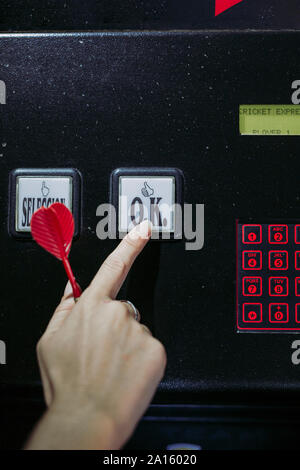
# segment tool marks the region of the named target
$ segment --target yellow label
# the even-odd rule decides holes
[[[240,135],[300,135],[300,105],[240,105],[239,112],[239,119]]]

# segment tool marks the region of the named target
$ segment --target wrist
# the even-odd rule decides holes
[[[67,402],[63,401],[55,402],[55,400],[49,410],[53,420],[69,429],[73,437],[72,445],[78,449],[78,444],[83,443],[83,448],[90,449],[112,449],[118,447],[117,426],[112,417],[101,410],[96,409],[90,402]]]
[[[87,404],[77,403],[79,404],[61,401],[56,401],[51,405],[37,426],[26,447],[29,449],[50,449],[61,450],[65,449],[70,450],[74,449],[95,450],[105,450],[118,449],[120,445],[115,424],[111,418],[104,413],[97,411]]]

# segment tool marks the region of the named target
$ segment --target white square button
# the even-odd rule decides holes
[[[56,202],[64,203],[72,212],[72,191],[73,187],[72,183],[73,179],[71,176],[18,176],[16,179],[16,207],[15,228],[16,232],[30,232],[30,222],[33,213],[42,206],[47,207]]]
[[[174,176],[153,176],[149,175],[141,176],[126,176],[119,176],[119,199],[118,203],[119,211],[119,233],[126,233],[139,223],[146,219],[151,220],[153,227],[153,232],[161,232],[174,233],[175,229],[175,187],[176,181]]]

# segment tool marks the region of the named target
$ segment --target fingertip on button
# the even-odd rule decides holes
[[[132,239],[134,240],[141,239],[148,239],[151,237],[152,231],[153,226],[151,221],[147,219],[142,222],[134,227],[128,234],[127,236]]]

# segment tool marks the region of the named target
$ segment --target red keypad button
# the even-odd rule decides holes
[[[286,277],[270,277],[269,280],[269,295],[272,296],[287,296],[288,294],[288,278]]]
[[[295,225],[294,234],[294,240],[296,244],[300,244],[300,225]]]
[[[295,268],[296,270],[300,270],[300,251],[296,251],[295,254]]]
[[[300,323],[300,305],[299,303],[295,305],[295,321],[298,323]]]
[[[243,280],[243,295],[248,296],[261,296],[262,294],[262,278],[260,277],[244,277]]]
[[[244,303],[243,306],[243,321],[246,322],[257,323],[262,322],[262,304],[260,303]]]
[[[286,251],[270,251],[269,254],[269,269],[272,270],[287,270],[288,268],[288,252]]]
[[[242,239],[243,243],[252,244],[260,244],[262,241],[262,229],[261,225],[253,224],[245,224],[247,225],[243,225],[242,232]]]
[[[289,308],[287,303],[271,303],[269,306],[269,321],[272,323],[287,323],[289,320]]]
[[[269,225],[269,243],[274,244],[284,244],[288,243],[288,229],[287,225]]]
[[[242,262],[242,266],[244,270],[261,270],[262,268],[262,252],[260,251],[244,251],[243,253]]]
[[[300,277],[296,277],[295,280],[295,294],[296,296],[300,296]]]

